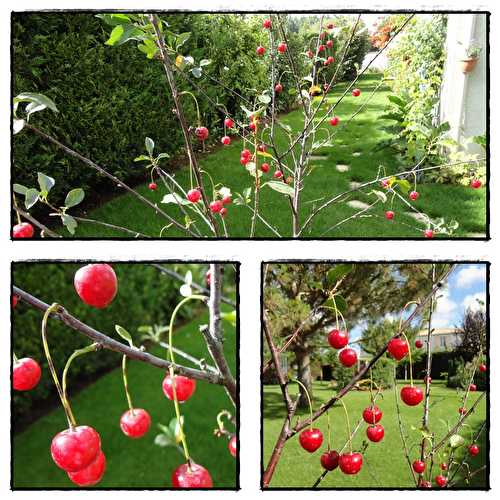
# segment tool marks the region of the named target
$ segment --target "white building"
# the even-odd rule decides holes
[[[447,350],[448,351],[452,350],[461,343],[463,334],[456,328],[439,328],[432,331],[431,336],[431,352]],[[428,332],[427,330],[422,330],[417,333],[416,340],[421,340],[425,346],[427,340]]]

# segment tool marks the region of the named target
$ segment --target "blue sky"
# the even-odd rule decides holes
[[[438,328],[453,327],[459,325],[464,312],[469,307],[476,309],[480,307],[476,299],[486,302],[486,289],[487,285],[486,276],[486,265],[482,264],[460,264],[454,269],[447,282],[447,286],[443,287],[442,292],[437,296],[439,297],[433,318],[432,324],[433,328]],[[355,340],[360,337],[365,325],[358,325],[350,331],[350,336],[351,340]],[[393,316],[388,315],[391,319]]]

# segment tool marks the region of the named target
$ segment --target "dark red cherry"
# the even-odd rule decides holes
[[[351,475],[357,474],[360,470],[363,462],[361,453],[348,453],[340,455],[339,466],[343,473]]]
[[[326,470],[331,471],[337,468],[339,464],[340,454],[336,451],[333,450],[325,452],[321,455],[320,460],[322,467]]]
[[[378,442],[382,440],[385,434],[383,426],[381,424],[377,424],[375,425],[370,425],[367,429],[366,433],[369,440],[373,442]]]
[[[423,391],[419,387],[411,386],[406,386],[401,389],[400,395],[403,402],[409,406],[415,406],[419,404],[423,399]]]
[[[369,424],[374,424],[378,423],[381,419],[383,414],[381,410],[375,405],[365,408],[362,415],[365,422]]]
[[[328,342],[333,348],[338,349],[342,349],[347,345],[349,341],[349,337],[347,331],[341,331],[337,329],[334,329],[329,332],[328,337]]]
[[[13,389],[21,391],[27,391],[33,389],[38,383],[41,377],[41,369],[38,363],[33,358],[21,358],[14,363],[13,370]]]
[[[350,367],[356,364],[357,360],[357,354],[354,350],[349,348],[345,348],[339,352],[339,360],[343,366],[348,367]]]
[[[320,430],[316,428],[308,428],[300,433],[299,437],[299,441],[302,448],[311,453],[315,452],[319,448],[321,447],[323,440],[323,436]]]
[[[213,484],[212,479],[207,469],[198,464],[192,462],[189,464],[181,464],[172,474],[172,486],[175,488],[182,488],[186,489],[197,488],[212,488]]]

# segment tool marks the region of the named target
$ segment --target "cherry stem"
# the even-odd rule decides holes
[[[331,434],[330,415],[328,410],[327,413],[327,430],[328,428],[327,437],[327,446],[329,452],[331,449]]]
[[[313,412],[311,399],[308,391],[305,385],[297,379],[296,381],[303,389],[304,390],[308,400],[310,413],[310,428],[312,431],[313,427]]]
[[[127,357],[125,354],[122,359],[122,371],[124,388],[128,404],[130,410],[134,415],[133,409],[133,405],[130,393],[128,387],[127,366]]]
[[[401,333],[405,339],[408,345],[409,362],[410,380],[410,385],[413,386],[413,381],[412,366],[411,347],[411,346],[405,333],[403,332],[401,332]]]
[[[194,94],[188,91],[184,91],[179,93],[179,96],[185,95],[189,95],[194,100],[196,108],[197,114],[197,116],[198,126],[202,127],[201,119],[201,115],[198,102],[197,99]]]
[[[21,224],[21,219],[18,209],[17,211],[18,207],[17,200],[15,194],[13,194],[13,204],[15,208],[16,216],[18,224]]]
[[[352,454],[353,452],[352,442],[352,438],[350,430],[350,424],[348,412],[344,402],[342,398],[337,399],[339,400],[342,405],[344,412],[346,422],[347,432],[349,444],[350,453]]]
[[[222,417],[226,417],[230,422],[232,418],[232,417],[231,413],[227,410],[222,410],[217,416],[216,418],[219,430],[223,433],[226,432],[225,429],[224,424],[222,420]]]
[[[18,359],[15,353],[13,351],[13,360],[14,364],[17,364],[18,360]]]
[[[190,295],[179,302],[173,311],[170,319],[169,330],[169,338],[168,353],[172,364],[169,369],[169,373],[172,380],[172,385],[174,400],[174,406],[177,420],[179,427],[181,440],[186,460],[188,465],[188,469],[190,470],[190,457],[187,444],[186,437],[184,433],[180,412],[176,389],[176,383],[174,371],[175,359],[173,348],[173,335],[175,318],[182,306],[191,300],[200,300],[204,302],[206,301],[206,297],[202,295]]]
[[[52,377],[65,412],[69,427],[72,431],[77,425],[68,400],[66,399],[58,378],[57,373],[52,360],[47,340],[47,325],[50,315],[61,308],[60,304],[54,303],[45,311],[42,321],[41,336],[45,354]]]
[[[343,324],[345,330],[347,331],[347,324],[345,319],[342,313],[338,310],[337,305],[335,299],[335,295],[332,295],[332,300],[334,304],[335,311],[336,317],[336,325],[337,331],[339,328],[338,321],[338,317],[339,315],[342,320]]]

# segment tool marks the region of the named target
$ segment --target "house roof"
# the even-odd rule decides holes
[[[461,333],[459,329],[457,328],[453,328],[450,327],[446,328],[438,328],[433,330],[431,334],[432,335],[460,335]],[[429,332],[425,329],[426,330],[421,330],[417,333],[417,337],[427,337],[428,333]]]

